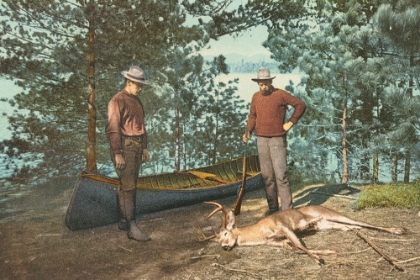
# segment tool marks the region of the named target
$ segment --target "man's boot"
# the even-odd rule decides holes
[[[269,208],[265,215],[270,215],[278,211],[279,211],[279,207],[278,194],[276,186],[274,183],[272,183],[265,187],[267,203]]]
[[[129,223],[126,218],[125,214],[124,205],[124,195],[122,190],[118,190],[117,197],[118,197],[117,201],[120,214],[120,220],[118,224],[118,228],[121,230],[127,231],[129,228]]]
[[[133,191],[123,191],[119,192],[119,195],[122,195],[123,199],[122,198],[122,203],[123,207],[125,220],[128,221],[128,225],[127,234],[128,238],[138,241],[146,242],[151,240],[149,236],[142,232],[138,227],[135,218],[135,206],[136,194],[136,190],[131,190]]]

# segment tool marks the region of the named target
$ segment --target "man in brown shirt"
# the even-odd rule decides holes
[[[287,146],[286,137],[287,133],[298,121],[306,109],[306,105],[299,99],[293,96],[284,90],[272,87],[272,81],[275,77],[271,77],[269,70],[265,68],[258,70],[257,78],[252,80],[257,82],[260,90],[254,94],[252,98],[249,117],[247,123],[246,134],[243,135],[243,141],[247,143],[253,130],[257,138],[257,144],[262,177],[265,185],[266,195],[269,211],[265,214],[270,214],[279,210],[279,203],[283,210],[292,208],[292,197],[287,170]],[[286,121],[286,112],[288,106],[292,106],[294,111],[290,119]]]
[[[140,241],[148,241],[151,239],[138,228],[135,218],[136,198],[136,186],[140,168],[142,161],[150,160],[147,147],[147,135],[145,126],[143,106],[137,95],[147,83],[144,74],[143,70],[136,66],[132,66],[128,71],[123,71],[122,74],[125,78],[125,88],[116,94],[110,101],[108,105],[108,123],[106,127],[106,133],[110,143],[111,151],[111,157],[115,166],[116,172],[119,178],[118,195],[118,202],[121,219],[118,226],[120,230],[126,230],[128,238]]]

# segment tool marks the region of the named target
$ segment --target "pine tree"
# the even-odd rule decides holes
[[[215,76],[202,73],[204,63],[202,57],[194,53],[210,39],[205,26],[199,23],[185,25],[187,12],[178,0],[160,1],[151,0],[133,1],[92,0],[86,1],[45,0],[29,1],[2,1],[0,8],[1,22],[1,73],[14,80],[25,90],[9,102],[24,110],[9,117],[13,138],[3,142],[3,148],[13,160],[24,155],[32,155],[28,160],[38,160],[38,171],[50,174],[75,174],[85,167],[94,172],[98,163],[100,173],[112,170],[105,132],[107,103],[112,96],[123,87],[120,71],[128,69],[131,65],[140,65],[153,85],[145,88],[140,97],[145,106],[151,148],[152,161],[143,167],[148,172],[168,171],[173,163],[174,139],[173,131],[188,118],[188,111],[198,100],[200,86],[204,85]],[[177,125],[174,104],[179,105],[182,111]],[[193,154],[190,162],[196,162]],[[174,102],[174,92],[177,96]]]
[[[388,105],[392,114],[397,122],[392,129],[393,133],[389,137],[397,148],[402,146],[404,150],[403,155],[405,159],[404,178],[404,182],[410,182],[411,154],[415,149],[420,137],[419,124],[420,115],[418,103],[413,93],[415,89],[419,90],[419,83],[417,79],[420,69],[420,2],[409,0],[395,1],[393,5],[387,4],[380,7],[377,14],[377,22],[380,30],[391,42],[392,47],[387,49],[390,54],[398,57],[401,62],[403,71],[395,82],[389,84],[392,87],[397,87],[400,89],[391,90],[390,94],[395,96],[389,100],[399,99],[397,103],[391,103]],[[397,174],[393,174],[393,178],[397,178]]]
[[[281,62],[280,69],[287,71],[298,68],[307,76],[302,80],[309,98],[308,103],[309,107],[306,114],[310,118],[313,137],[318,144],[334,152],[334,146],[338,146],[339,135],[337,129],[340,122],[343,104],[348,103],[347,124],[348,128],[347,141],[349,155],[352,161],[352,166],[357,168],[356,172],[352,171],[352,176],[365,180],[370,177],[370,160],[377,158],[379,153],[384,151],[383,140],[396,122],[385,116],[389,108],[386,104],[387,99],[385,87],[395,81],[400,79],[405,75],[400,72],[404,67],[400,60],[395,57],[402,54],[401,52],[390,55],[385,50],[392,48],[392,44],[381,35],[373,22],[374,16],[382,1],[370,2],[354,0],[352,1],[317,1],[316,5],[308,6],[306,21],[290,21],[288,25],[270,30],[269,37],[265,43],[266,47],[272,51],[274,59]],[[347,72],[348,80],[348,94],[347,99],[341,81],[343,71]],[[337,150],[338,159],[342,154]],[[377,160],[373,164],[380,164]]]

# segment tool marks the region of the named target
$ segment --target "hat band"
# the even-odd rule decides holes
[[[130,73],[126,73],[127,76],[134,79],[144,81],[146,80],[143,78],[141,78],[130,75]]]

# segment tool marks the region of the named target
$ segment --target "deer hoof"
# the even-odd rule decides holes
[[[400,235],[405,233],[405,230],[402,228],[392,228],[392,233],[395,234]]]

